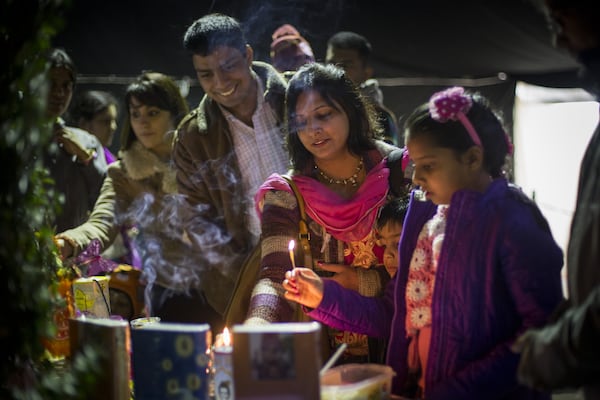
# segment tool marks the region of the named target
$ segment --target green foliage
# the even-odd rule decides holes
[[[47,223],[59,209],[58,196],[53,189],[52,181],[42,166],[42,158],[51,138],[50,128],[43,123],[46,92],[45,63],[42,56],[51,46],[51,39],[63,26],[62,14],[68,5],[67,0],[6,0],[0,4],[0,40],[5,58],[0,71],[0,160],[4,170],[0,177],[0,288],[4,299],[0,322],[0,398],[33,399],[72,399],[88,397],[98,370],[98,351],[89,347],[68,366],[46,360],[41,338],[54,335],[56,329],[52,320],[53,312],[62,300],[55,291],[57,271],[61,266],[53,240],[53,230]]]

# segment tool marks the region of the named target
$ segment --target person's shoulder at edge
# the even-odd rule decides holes
[[[204,98],[198,107],[192,110],[186,115],[181,120],[176,128],[176,138],[180,132],[184,132],[189,130],[190,124],[197,124],[196,117],[199,115],[201,106],[204,100]]]
[[[252,61],[252,68],[253,70],[265,84],[265,91],[273,91],[284,95],[287,85],[287,81],[285,77],[270,64],[266,62],[260,61]]]
[[[394,112],[384,104],[375,104],[375,109],[379,112],[386,115],[396,126],[395,126],[397,129],[397,118]]]
[[[374,141],[377,149],[380,153],[381,155],[386,156],[388,155],[392,152],[398,150],[402,150],[401,148],[393,144],[391,144],[381,139],[378,139]]]
[[[177,126],[172,141],[173,148],[183,141],[191,140],[199,135],[207,135],[208,133],[206,118],[206,108],[207,102],[211,100],[207,96],[203,97],[198,106],[183,117]]]
[[[285,110],[285,94],[288,83],[284,76],[270,64],[262,61],[253,61],[252,65],[252,69],[264,85],[264,98],[274,110],[277,116],[278,120],[283,121]]]

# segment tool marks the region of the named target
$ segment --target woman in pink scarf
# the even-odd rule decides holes
[[[366,103],[341,69],[335,66],[313,63],[300,68],[290,81],[286,96],[286,110],[287,144],[292,166],[290,173],[304,200],[310,237],[311,266],[320,276],[327,276],[368,296],[380,295],[382,286],[389,278],[384,269],[372,267],[382,265],[383,248],[377,245],[375,222],[379,210],[387,200],[389,189],[386,156],[397,148],[377,139],[380,129],[370,105]],[[282,283],[286,271],[293,268],[288,246],[291,240],[298,241],[300,216],[297,200],[286,180],[279,175],[273,173],[261,187],[256,196],[256,205],[262,224],[261,248],[262,258],[260,275],[253,292],[246,324],[258,324],[293,321],[295,311],[294,306],[283,297]],[[373,357],[369,358],[368,337],[361,335],[328,329],[329,346],[333,349],[343,342],[349,344],[341,362],[374,362]],[[296,265],[305,265],[305,257],[295,256]],[[333,276],[331,271],[343,270],[347,272]]]

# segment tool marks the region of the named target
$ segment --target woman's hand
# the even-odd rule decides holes
[[[328,279],[333,280],[345,288],[357,291],[359,290],[359,285],[358,274],[355,267],[343,264],[330,264],[318,262],[318,265],[321,269],[335,273],[335,275]]]
[[[284,289],[286,290],[284,295],[286,299],[293,301],[310,308],[317,308],[323,297],[323,281],[315,272],[310,269],[304,268],[295,268],[286,272],[283,284]]]
[[[73,247],[69,241],[59,237],[56,237],[55,240],[56,245],[60,253],[61,260],[65,260],[73,255],[74,251]]]
[[[92,150],[87,150],[79,143],[74,135],[64,129],[64,128],[57,124],[55,124],[54,131],[54,137],[57,143],[69,154],[75,157],[77,161],[85,165],[89,164],[94,157],[95,152]]]

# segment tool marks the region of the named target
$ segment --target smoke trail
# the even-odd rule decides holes
[[[117,223],[131,225],[133,221],[138,234],[132,240],[142,260],[143,279],[146,285],[145,294],[145,302],[148,307],[152,304],[149,300],[152,286],[156,284],[179,293],[187,293],[193,288],[200,288],[202,281],[210,273],[216,272],[226,277],[235,277],[242,259],[254,243],[251,239],[246,243],[234,243],[233,237],[226,229],[224,216],[204,202],[191,208],[184,196],[177,193],[164,195],[160,192],[146,191],[134,199],[126,211],[118,214]],[[230,166],[232,154],[221,159],[204,162],[197,167],[192,179],[196,184],[207,187],[207,191],[219,198],[223,193],[235,203],[224,206],[230,207],[244,219],[240,221],[240,229],[244,229],[244,224],[248,219],[247,210],[252,198],[244,196],[243,186]],[[171,295],[167,289],[165,297]]]

